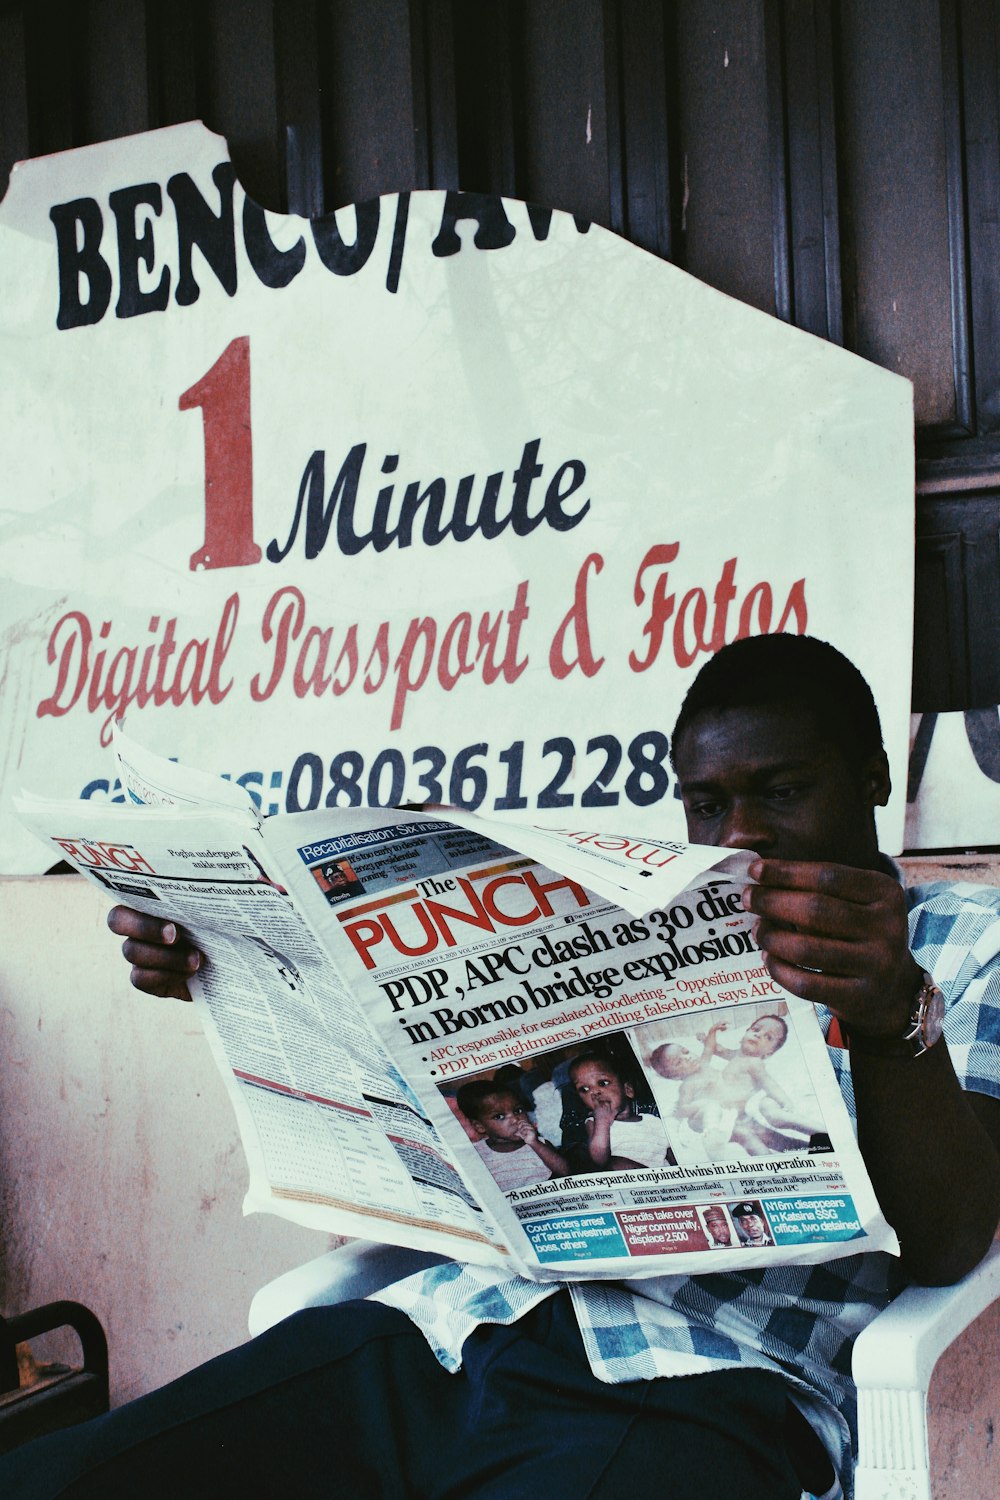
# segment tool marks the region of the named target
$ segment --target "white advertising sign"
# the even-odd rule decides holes
[[[264,212],[243,194],[220,138],[194,123],[19,165],[0,209],[0,412],[4,457],[2,644],[2,869],[34,871],[44,853],[12,820],[9,793],[22,784],[56,795],[118,797],[106,748],[116,716],[156,749],[228,774],[253,789],[268,812],[332,804],[453,802],[495,816],[683,834],[666,739],[685,689],[709,654],[742,634],[789,630],[828,637],[857,662],[874,686],[899,787],[881,832],[887,848],[902,845],[912,622],[912,412],[906,381],[720,294],[602,229],[520,203],[442,192],[393,195],[311,221]]]
[[[917,850],[958,849],[1000,844],[1000,706],[966,710],[912,715],[908,795],[905,835],[906,848]]]

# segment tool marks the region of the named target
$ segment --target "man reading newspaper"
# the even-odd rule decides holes
[[[990,1244],[1000,1212],[1000,891],[946,884],[907,891],[878,849],[874,812],[889,796],[888,768],[872,694],[856,669],[832,647],[810,638],[779,636],[741,641],[720,651],[699,673],[682,708],[671,743],[691,839],[757,853],[743,902],[757,918],[756,937],[775,982],[818,1007],[876,1193],[900,1240],[902,1260],[874,1252],[813,1265],[622,1282],[535,1284],[498,1269],[446,1263],[432,1266],[364,1302],[308,1310],[166,1388],[85,1426],[23,1448],[0,1464],[0,1492],[14,1496],[133,1497],[155,1480],[158,1493],[390,1497],[612,1497],[636,1487],[658,1496],[779,1500],[850,1491],[852,1400],[849,1350],[858,1332],[911,1280],[948,1284],[972,1269]],[[174,927],[119,907],[111,915],[140,990],[182,997],[200,959]]]

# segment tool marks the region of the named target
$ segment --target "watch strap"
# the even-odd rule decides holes
[[[885,1058],[911,1059],[921,1056],[940,1040],[942,1033],[943,997],[932,976],[925,971],[915,997],[907,1029],[902,1036],[886,1037],[868,1035],[845,1027],[850,1051]]]

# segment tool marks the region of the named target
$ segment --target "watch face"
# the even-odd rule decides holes
[[[934,1045],[942,1036],[945,1011],[945,1003],[940,990],[934,985],[924,1004],[920,1028],[924,1044],[928,1048]]]

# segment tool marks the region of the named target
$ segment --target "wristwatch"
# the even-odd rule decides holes
[[[850,1050],[867,1055],[887,1057],[912,1058],[918,1057],[935,1045],[942,1038],[945,1005],[941,990],[926,970],[915,996],[907,1031],[901,1037],[877,1037],[855,1032],[847,1027]]]

